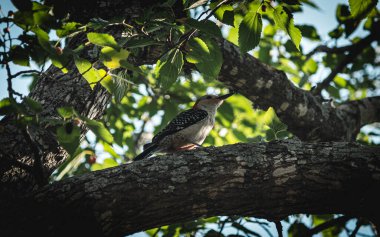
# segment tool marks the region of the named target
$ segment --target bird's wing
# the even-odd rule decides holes
[[[209,115],[206,111],[198,109],[189,109],[179,114],[161,131],[153,137],[152,141],[153,143],[159,141],[163,138],[169,135],[173,134],[190,126],[204,119]]]

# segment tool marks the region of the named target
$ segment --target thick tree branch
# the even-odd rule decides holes
[[[293,85],[288,79],[285,73],[262,63],[259,60],[248,54],[242,55],[237,47],[230,43],[220,39],[220,45],[223,51],[224,62],[219,76],[219,80],[248,98],[254,103],[254,106],[265,110],[272,106],[275,110],[281,121],[288,125],[288,130],[303,140],[326,141],[350,141],[355,139],[358,131],[363,125],[360,120],[360,110],[355,110],[350,106],[348,110],[343,107],[334,108],[328,103],[323,103],[309,91],[305,91]],[[368,99],[373,102],[366,110],[372,114],[379,110],[378,98]],[[371,116],[371,118],[378,118],[378,116]],[[370,121],[366,119],[365,122],[374,122]]]
[[[219,43],[224,56],[224,60],[219,79],[227,85],[250,99],[256,107],[263,109],[274,107],[281,120],[288,125],[289,131],[303,140],[313,140],[328,141],[337,140],[341,141],[353,140],[364,122],[379,121],[376,113],[379,109],[378,99],[368,99],[365,103],[357,102],[365,106],[344,105],[334,109],[328,104],[324,104],[310,93],[294,86],[287,78],[285,73],[262,63],[249,54],[241,55],[238,47],[220,38]],[[102,115],[109,100],[109,94],[99,86],[92,91],[88,84],[77,71],[73,62],[68,64],[69,74],[64,74],[58,69],[51,66],[41,77],[30,96],[41,103],[44,109],[40,117],[53,118],[57,116],[56,109],[62,106],[73,106],[80,113],[91,118],[98,118]],[[3,131],[0,135],[0,175],[2,182],[0,189],[0,194],[11,195],[25,193],[38,188],[35,178],[25,169],[16,166],[17,163],[23,163],[26,167],[33,166],[33,151],[31,145],[22,135],[22,131],[14,125],[12,118],[5,118],[1,123]],[[84,7],[97,8],[89,11],[76,6],[81,3],[77,1],[67,7],[73,20],[80,20],[84,17],[110,19],[116,14],[125,16],[129,19],[141,15],[144,10],[144,6],[152,5],[156,1],[121,1],[93,0],[91,4],[86,2]],[[45,173],[44,177],[48,177],[66,158],[67,154],[58,144],[50,131],[39,128],[30,128],[33,139],[44,149],[41,151],[43,167]],[[161,46],[154,46],[144,50],[138,57],[130,57],[133,64],[137,65],[154,63],[166,48]],[[50,0],[51,4],[61,4],[62,1]],[[84,54],[92,49],[87,47]],[[117,35],[109,29],[117,40]],[[101,1],[103,7],[97,7]],[[79,35],[76,39],[81,43]],[[175,5],[179,10],[183,8]],[[16,162],[9,162],[12,158]],[[71,42],[74,46],[76,42]]]
[[[305,143],[293,141],[283,141],[268,143],[238,144],[215,148],[211,147],[148,159],[130,164],[67,179],[47,186],[20,201],[22,205],[14,200],[10,203],[0,202],[1,219],[0,226],[5,236],[11,232],[13,236],[36,233],[40,235],[66,235],[74,228],[81,234],[92,235],[119,236],[155,227],[202,217],[220,215],[243,215],[278,220],[295,213],[339,213],[377,219],[380,212],[379,198],[380,176],[380,147],[364,147],[354,143],[339,142],[317,143]]]

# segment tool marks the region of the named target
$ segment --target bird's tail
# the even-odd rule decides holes
[[[134,161],[140,160],[145,158],[152,154],[153,152],[157,150],[158,146],[158,145],[154,143],[151,143],[144,145],[144,151],[138,155],[134,158]]]

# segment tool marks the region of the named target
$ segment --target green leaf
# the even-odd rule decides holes
[[[104,159],[104,160],[102,164],[96,163],[91,166],[91,170],[93,171],[100,170],[108,168],[114,167],[118,165],[120,165],[112,158],[108,158]]]
[[[71,107],[61,107],[57,109],[58,114],[62,116],[64,118],[71,118],[74,114],[74,109]]]
[[[209,20],[203,21],[198,21],[190,18],[186,20],[186,24],[193,28],[197,29],[204,33],[208,34],[211,36],[213,36],[221,38],[222,36],[220,29],[215,23]]]
[[[114,90],[113,93],[115,97],[115,101],[118,103],[120,103],[122,99],[125,95],[129,86],[129,82],[121,77],[113,77],[114,86]]]
[[[312,59],[308,59],[310,60],[306,61],[302,68],[302,71],[310,75],[315,73],[317,71],[318,67],[317,63]]]
[[[68,123],[63,126],[57,128],[57,139],[59,143],[69,154],[71,156],[74,154],[80,143],[80,131],[79,127],[76,126],[71,123]]]
[[[106,46],[111,47],[117,50],[119,50],[121,49],[112,35],[107,34],[103,33],[98,33],[92,32],[87,34],[87,37],[90,42],[96,45],[102,46]]]
[[[127,69],[138,73],[142,75],[144,75],[144,74],[140,67],[137,67],[128,62],[129,61],[124,60],[120,60],[120,62],[119,62],[121,67]]]
[[[335,76],[334,80],[333,80],[335,84],[336,85],[340,88],[345,88],[347,86],[347,82],[344,78],[339,76]]]
[[[28,97],[27,96],[24,100],[24,101],[28,107],[32,110],[37,113],[41,112],[43,110],[42,105],[38,102]]]
[[[64,23],[61,28],[56,30],[56,32],[57,36],[61,38],[65,37],[74,32],[77,31],[79,26],[81,26],[81,24],[76,22],[66,22],[68,23]]]
[[[169,50],[168,54],[161,58],[157,63],[155,71],[158,80],[161,87],[162,87],[166,90],[169,89],[172,84],[177,80],[178,76],[182,69],[183,63],[183,56],[182,52],[178,49],[174,49],[170,51]]]
[[[118,158],[120,157],[115,151],[113,147],[107,143],[102,142],[101,144],[103,145],[104,151],[110,154],[111,155],[113,156],[111,157]]]
[[[15,111],[14,110],[14,109],[11,102],[9,98],[5,98],[0,101],[0,115],[4,115],[9,114]]]
[[[144,47],[159,44],[158,42],[150,38],[142,38],[138,39],[131,39],[126,42],[125,47],[129,48],[133,48]]]
[[[128,57],[130,53],[130,52],[124,49],[116,50],[115,49],[111,47],[106,46],[101,49],[101,54],[100,58],[103,62],[104,65],[110,69],[120,68],[120,61],[122,60],[126,60]]]
[[[63,73],[67,73],[69,71],[64,67],[68,64],[69,58],[67,57],[69,56],[64,53],[60,55],[57,53],[56,49],[57,48],[52,46],[50,41],[49,40],[49,36],[47,32],[38,27],[34,27],[32,30],[36,35],[39,43],[42,48],[48,53],[48,55],[52,61],[52,64],[58,68],[62,70]]]
[[[320,40],[320,36],[319,36],[315,27],[311,25],[300,25],[298,26],[302,33],[302,36],[308,38],[312,40]]]
[[[25,49],[19,45],[14,45],[16,46],[12,46],[11,50],[9,52],[10,60],[14,63],[21,66],[29,66],[29,55],[28,50]]]
[[[217,78],[219,74],[223,61],[222,54],[218,45],[216,42],[210,39],[206,38],[202,39],[197,37],[189,40],[189,52],[186,56],[186,60],[191,63],[195,64],[196,67],[202,75],[206,80],[212,80]]]
[[[220,21],[231,26],[234,26],[234,10],[232,6],[231,5],[223,4],[214,12],[215,17]],[[210,8],[213,9],[219,4],[215,2],[216,3],[210,3]]]
[[[261,35],[262,27],[262,21],[261,14],[254,12],[248,12],[250,13],[246,14],[239,26],[239,46],[242,53],[246,53],[248,51],[256,47],[259,43]]]
[[[376,0],[349,0],[349,3],[351,14],[353,17],[358,19],[359,18],[361,19],[366,17],[373,8],[374,7],[376,6],[378,1]]]
[[[190,63],[196,64],[198,63],[202,63],[202,61],[204,61],[210,53],[209,49],[206,43],[200,38],[196,37],[189,41],[189,48],[190,46],[189,52],[186,56],[186,60]]]
[[[89,119],[85,119],[86,124],[93,133],[99,138],[108,143],[112,143],[113,141],[113,137],[112,135],[104,125],[103,123],[93,120]]]
[[[280,6],[277,6],[273,14],[275,23],[278,27],[286,32],[290,37],[292,41],[299,51],[299,47],[302,36],[301,32],[298,28],[294,26],[294,20],[292,15],[287,13],[287,12],[284,7]]]
[[[109,25],[111,23],[108,21],[104,20],[100,18],[92,18],[87,25],[88,27],[93,29],[96,30],[103,28]]]
[[[96,69],[92,67],[92,64],[88,61],[82,58],[78,57],[74,57],[75,64],[77,68],[80,73],[87,81],[90,85],[90,86],[92,89],[101,78],[100,74],[99,73]]]

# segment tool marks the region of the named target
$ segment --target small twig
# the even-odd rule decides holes
[[[224,0],[222,1],[212,10],[211,11],[208,15],[204,20],[204,21],[209,19],[222,5],[228,3],[232,1],[233,0]]]
[[[189,40],[198,30],[197,29],[193,29],[189,31],[182,35],[176,44],[174,44],[173,48],[180,48],[181,45]],[[221,2],[211,11],[209,9],[204,12],[206,12],[210,11],[210,12],[205,19],[201,20],[204,21],[205,21],[209,19],[213,14],[216,10],[217,10],[224,4],[231,1],[232,0],[224,0]],[[167,54],[172,48],[170,48],[162,53],[159,57],[160,58]],[[197,20],[199,20],[200,17],[199,16]]]
[[[11,79],[15,78],[21,75],[22,74],[31,73],[35,73],[40,74],[41,72],[37,70],[24,70],[26,71],[21,71],[16,73],[12,75],[11,74]]]
[[[309,230],[308,236],[311,236],[320,232],[333,226],[341,226],[345,225],[346,222],[353,218],[354,217],[348,216],[341,216],[336,218],[325,222]]]
[[[350,237],[355,237],[363,223],[363,222],[360,218],[358,219],[357,220],[356,225],[354,230],[351,232]]]
[[[237,222],[233,222],[232,225],[234,227],[238,229],[238,230],[242,230],[243,231],[247,234],[254,235],[252,236],[260,237],[261,235],[249,229]]]
[[[161,229],[161,227],[159,227],[156,231],[152,236],[152,237],[156,237],[159,232]]]
[[[320,83],[317,86],[313,91],[314,96],[315,95],[320,95],[321,91],[329,86],[329,85],[333,80],[337,74],[343,70],[347,65],[355,61],[358,55],[365,49],[370,46],[370,43],[378,39],[380,34],[375,31],[374,30],[371,34],[359,41],[358,43],[347,46],[340,48],[330,49],[330,50],[335,52],[336,53],[342,51],[347,51],[348,49],[348,54],[339,62],[331,72],[326,79],[325,79]]]
[[[218,233],[218,236],[222,236],[222,233],[224,229],[225,225],[229,219],[230,218],[226,218],[226,219],[222,221],[222,224],[220,229]]]
[[[279,237],[283,237],[283,232],[282,234],[283,229],[282,225],[280,221],[275,221],[274,224],[275,222],[276,229]]]

